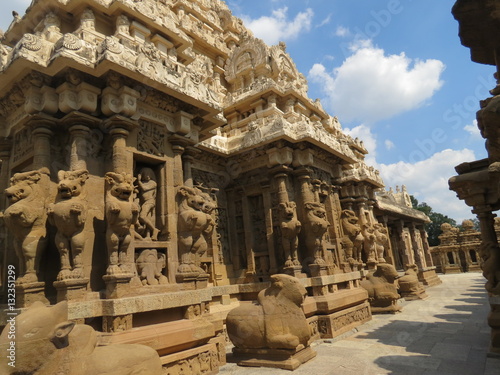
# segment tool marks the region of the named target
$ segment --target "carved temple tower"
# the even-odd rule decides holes
[[[8,269],[15,269],[18,306],[25,307],[37,300],[50,304],[67,299],[70,319],[89,324],[99,331],[103,343],[145,342],[159,352],[164,367],[173,373],[203,367],[215,374],[225,361],[224,319],[229,311],[267,287],[272,274],[285,273],[298,277],[309,292],[303,308],[315,338],[331,338],[342,334],[372,318],[367,293],[360,285],[369,270],[386,261],[402,268],[416,263],[425,281],[433,270],[421,225],[427,220],[409,209],[398,213],[396,205],[377,203],[377,193],[384,185],[379,173],[363,161],[367,152],[362,142],[343,133],[340,122],[307,96],[307,83],[286,51],[284,42],[272,47],[255,38],[220,0],[42,0],[33,2],[24,16],[13,21],[0,46],[0,211],[0,239],[2,298],[6,302]],[[397,265],[392,244],[401,243],[401,252],[410,256]]]

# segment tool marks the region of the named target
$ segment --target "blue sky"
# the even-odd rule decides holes
[[[470,62],[469,50],[461,45],[458,36],[458,24],[450,13],[455,0],[349,0],[227,0],[228,5],[235,15],[242,18],[255,35],[272,45],[285,40],[289,52],[299,70],[308,77],[310,98],[320,98],[326,111],[338,117],[345,131],[363,139],[370,153],[366,161],[379,169],[388,187],[405,184],[410,192],[421,202],[427,202],[433,209],[459,221],[473,217],[469,208],[448,190],[447,179],[455,174],[453,167],[459,163],[486,157],[484,142],[477,130],[475,118],[479,100],[489,96],[488,90],[494,87],[494,67]],[[29,0],[13,0],[0,3],[0,28],[6,29],[14,9],[23,14]]]

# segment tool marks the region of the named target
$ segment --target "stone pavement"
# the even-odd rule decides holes
[[[395,315],[373,315],[373,320],[358,328],[357,332],[347,337],[330,340],[319,340],[313,344],[318,356],[293,372],[284,370],[264,368],[248,368],[240,367],[233,363],[232,355],[228,353],[228,364],[222,367],[220,373],[228,375],[292,374],[297,375],[376,375],[380,374],[425,375],[500,375],[500,359],[487,357],[490,330],[486,321],[489,309],[484,288],[485,280],[479,272],[453,275],[439,275],[444,284],[427,289],[428,298],[423,301],[403,302],[403,312]]]

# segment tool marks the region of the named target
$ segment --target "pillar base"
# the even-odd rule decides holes
[[[70,279],[59,281],[55,281],[53,284],[57,291],[57,303],[65,300],[80,300],[84,299],[87,292],[87,286],[89,282],[89,278],[83,278],[81,279]]]
[[[188,290],[202,289],[207,288],[208,284],[209,275],[204,273],[200,274],[201,273],[181,273],[176,275],[176,281],[183,284],[183,289]]]
[[[129,295],[131,291],[131,287],[130,282],[134,275],[132,274],[121,274],[119,275],[104,275],[103,278],[106,284],[106,290],[105,295],[106,299],[112,299],[121,298]]]
[[[16,294],[16,308],[24,308],[28,307],[35,302],[39,301],[45,304],[50,304],[48,300],[45,296],[45,282],[35,282],[33,283],[19,284],[15,286]]]
[[[326,276],[328,275],[328,270],[326,264],[324,265],[314,264],[310,264],[309,266],[311,274],[311,277]]]
[[[234,358],[238,361],[238,365],[242,366],[259,367],[264,367],[277,368],[289,370],[294,370],[304,363],[316,357],[316,352],[309,346],[304,348],[301,344],[298,349],[294,350],[276,349],[249,349],[233,348],[233,352]]]
[[[302,266],[290,266],[292,267],[287,267],[283,268],[283,273],[298,278],[305,278],[308,276],[304,273],[302,273]]]

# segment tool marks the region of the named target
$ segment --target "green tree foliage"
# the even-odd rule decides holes
[[[426,202],[420,203],[414,196],[410,196],[411,201],[414,209],[416,209],[426,214],[430,219],[432,223],[426,224],[425,228],[428,234],[428,241],[430,246],[435,246],[439,245],[439,235],[442,233],[441,228],[442,223],[448,223],[452,225],[452,226],[456,226],[457,224],[455,220],[447,216],[440,213],[434,212],[430,206]]]

